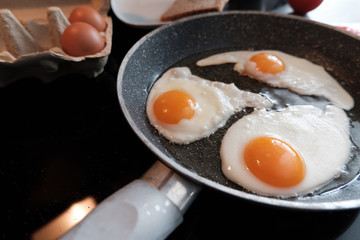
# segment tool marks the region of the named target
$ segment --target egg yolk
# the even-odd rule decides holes
[[[163,93],[155,100],[153,107],[154,113],[158,121],[169,124],[177,124],[180,120],[185,119],[191,119],[195,113],[195,106],[196,104],[194,99],[188,94],[182,91],[177,90],[174,90]]]
[[[272,137],[263,136],[254,139],[245,147],[244,157],[247,168],[259,179],[266,183],[276,187],[291,187],[296,185],[302,181],[305,175],[305,166],[301,157],[293,148],[283,141]]]
[[[283,72],[285,69],[285,65],[281,58],[280,58],[275,55],[267,53],[260,53],[255,55],[250,58],[250,61],[256,63],[256,70],[261,72],[263,73],[272,74],[274,75]]]

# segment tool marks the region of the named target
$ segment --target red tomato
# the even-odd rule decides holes
[[[96,29],[92,26],[86,23],[82,22],[75,22],[67,27],[64,31],[61,39],[62,49],[68,54],[75,57],[90,55],[94,54],[102,50],[105,46],[105,40]]]
[[[70,13],[69,20],[70,23],[79,22],[84,22],[89,24],[96,28],[99,32],[105,31],[106,27],[106,23],[102,16],[93,8],[83,5],[85,6],[79,6],[77,7]]]
[[[323,1],[324,0],[288,0],[289,5],[293,8],[294,12],[298,14],[302,14],[303,15],[319,6]]]

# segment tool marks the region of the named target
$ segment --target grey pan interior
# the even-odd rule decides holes
[[[269,13],[234,11],[235,12],[213,13],[192,17],[166,25],[152,31],[137,42],[127,54],[120,68],[118,78],[118,94],[121,107],[130,125],[138,136],[164,163],[177,172],[195,181],[244,199],[277,206],[305,209],[343,209],[360,207],[360,183],[358,178],[360,157],[359,149],[360,143],[360,115],[359,111],[360,81],[360,39],[354,35],[341,30],[294,16],[287,16]],[[188,66],[195,74],[211,80],[230,82],[239,79],[236,84],[239,88],[256,92],[268,93],[279,100],[276,107],[297,103],[322,105],[326,103],[326,99],[307,96],[299,96],[285,89],[273,89],[261,84],[254,80],[241,76],[232,70],[233,64],[201,68],[195,66],[196,60],[214,53],[230,50],[246,50],[250,49],[258,50],[265,49],[275,49],[304,58],[322,66],[332,74],[355,99],[355,107],[347,113],[352,122],[351,137],[354,144],[352,158],[347,166],[346,172],[326,186],[309,195],[284,199],[260,196],[249,192],[234,184],[224,177],[220,167],[219,148],[221,140],[227,129],[233,122],[252,109],[249,109],[233,116],[226,125],[208,138],[186,145],[179,145],[173,144],[158,134],[150,124],[145,113],[146,99],[151,86],[162,73],[173,66]]]

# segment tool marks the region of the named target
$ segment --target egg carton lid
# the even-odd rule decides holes
[[[102,72],[106,63],[111,50],[112,32],[112,19],[107,14],[110,8],[109,0],[34,0],[30,1],[26,0],[0,0],[0,76],[0,87],[5,86],[18,79],[25,78],[38,78],[46,82],[51,81],[63,75],[72,74],[82,74],[89,77],[95,77]],[[65,53],[61,48],[61,35],[65,28],[70,24],[67,20],[72,10],[79,5],[87,5],[92,7],[98,11],[103,16],[107,26],[106,30],[101,33],[106,42],[105,48],[101,51],[92,55],[81,57],[73,57]]]

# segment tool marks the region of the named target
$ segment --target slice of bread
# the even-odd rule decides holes
[[[175,1],[169,8],[161,17],[160,20],[163,21],[171,21],[179,19],[183,17],[193,15],[199,13],[214,11],[222,11],[225,5],[228,1],[229,0],[175,0]]]

